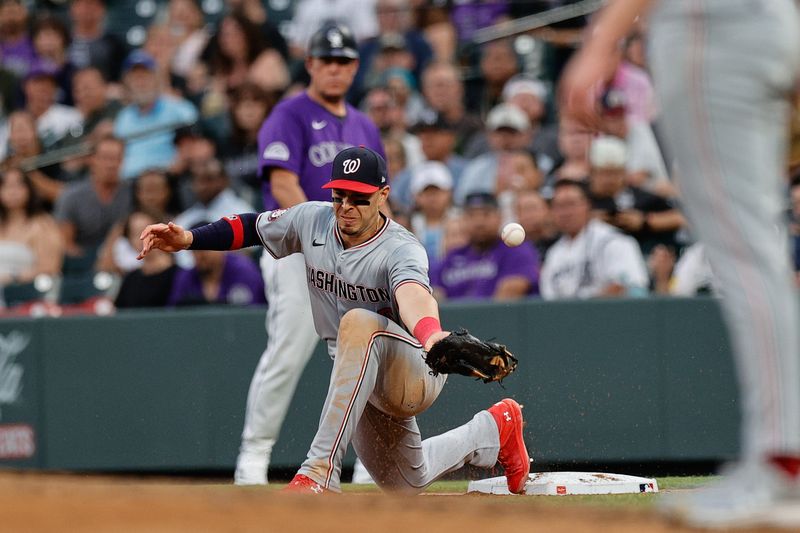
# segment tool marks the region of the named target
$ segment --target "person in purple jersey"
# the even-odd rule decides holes
[[[333,158],[345,147],[363,145],[385,156],[378,129],[365,115],[346,103],[345,98],[358,68],[358,50],[352,32],[343,25],[325,25],[312,36],[305,65],[310,75],[310,84],[306,91],[277,105],[262,126],[258,138],[264,210],[285,209],[309,200],[330,201],[329,192],[321,188],[331,175]],[[318,341],[312,321],[311,307],[305,277],[305,262],[302,254],[295,254],[277,261],[268,254],[262,254],[261,265],[269,306],[267,317],[268,344],[259,362],[249,389],[242,440],[235,476],[236,484],[266,484],[269,461],[283,421],[300,377]]]
[[[535,249],[528,241],[517,247],[511,248],[504,244],[499,237],[501,217],[496,197],[488,193],[474,193],[467,196],[465,203],[465,220],[469,237],[469,244],[451,251],[433,271],[431,277],[437,299],[474,298],[504,300],[521,298],[535,293],[538,287],[539,259]]]
[[[235,253],[220,251],[194,251],[195,266],[190,269],[183,269],[176,273],[167,306],[185,306],[215,304],[237,305],[244,306],[265,304],[264,287],[258,268],[250,257]]]
[[[334,156],[344,148],[363,145],[385,155],[379,131],[369,118],[347,103],[339,94],[349,86],[352,80],[351,72],[357,69],[357,52],[347,53],[332,47],[327,35],[347,39],[344,27],[333,26],[319,31],[312,41],[310,56],[305,63],[312,80],[308,90],[277,105],[263,125],[258,137],[261,156],[262,186],[265,210],[290,207],[304,201],[328,201],[327,191],[320,188],[327,182]],[[326,57],[331,52],[339,55]]]
[[[12,72],[19,78],[25,78],[29,71],[31,65],[35,64],[37,57],[33,44],[28,32],[28,11],[25,3],[20,0],[0,0],[0,57],[3,68]]]

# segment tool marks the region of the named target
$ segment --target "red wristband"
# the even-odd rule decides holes
[[[430,316],[426,316],[419,320],[414,327],[413,332],[414,337],[424,346],[425,346],[430,336],[435,333],[442,331],[442,330],[439,320]]]
[[[222,217],[230,225],[233,232],[233,240],[231,245],[230,250],[237,250],[241,248],[243,243],[244,237],[244,230],[242,222],[240,217],[234,215],[227,217]]]

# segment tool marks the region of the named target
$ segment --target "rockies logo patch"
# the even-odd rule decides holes
[[[290,157],[290,153],[286,144],[282,142],[273,142],[266,147],[262,155],[263,160],[267,160],[288,161]]]

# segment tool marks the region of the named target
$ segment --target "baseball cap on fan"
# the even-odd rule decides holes
[[[338,153],[333,162],[331,181],[321,187],[325,189],[337,189],[369,194],[377,191],[388,184],[388,175],[386,162],[380,154],[368,148],[362,146],[348,148]]]
[[[146,51],[140,48],[134,50],[127,56],[122,65],[122,72],[127,73],[135,67],[141,67],[151,71],[156,70],[157,65],[154,57]]]
[[[356,40],[352,32],[347,26],[336,23],[326,23],[315,33],[312,36],[309,43],[308,56],[311,57],[321,58],[340,57],[354,60],[359,58],[359,54]]]
[[[508,129],[523,132],[530,129],[530,121],[523,111],[516,106],[511,104],[503,103],[494,107],[487,116],[486,125],[489,130]]]
[[[444,163],[437,161],[428,161],[420,164],[413,172],[409,187],[413,196],[429,187],[435,187],[442,190],[451,191],[453,187],[453,181],[451,172]]]
[[[55,82],[58,74],[58,68],[54,65],[45,61],[37,61],[33,63],[24,79],[27,81],[33,79],[40,79],[45,78],[50,79]]]

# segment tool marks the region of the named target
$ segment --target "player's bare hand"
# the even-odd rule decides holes
[[[613,75],[617,60],[616,55],[591,42],[579,50],[568,65],[559,85],[559,96],[563,113],[595,131],[599,131],[601,126],[601,115],[600,100],[607,85]]]
[[[609,224],[612,224],[614,218],[612,214],[608,210],[604,209],[592,209],[591,214],[592,218],[600,220]]]
[[[450,335],[450,331],[441,331],[432,334],[428,339],[426,343],[424,348],[426,352],[429,351],[432,346],[438,341]]]
[[[674,251],[664,245],[660,244],[653,248],[648,259],[648,266],[654,280],[669,280],[672,274],[676,260]]]
[[[643,228],[645,220],[645,216],[643,212],[632,209],[622,211],[616,214],[613,221],[614,224],[624,230],[630,232],[635,232],[639,231]]]
[[[193,238],[192,233],[173,223],[172,221],[166,224],[160,223],[147,226],[140,235],[140,239],[143,243],[142,250],[136,258],[142,260],[152,249],[159,249],[168,252],[175,252],[186,249],[191,245]]]

